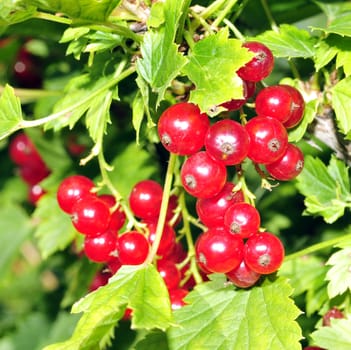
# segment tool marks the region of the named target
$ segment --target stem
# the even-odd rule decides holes
[[[86,103],[104,91],[109,89],[130,75],[135,72],[135,66],[131,66],[120,74],[120,75],[115,78],[111,80],[104,86],[97,90],[93,92],[85,98],[78,102],[58,112],[42,118],[34,120],[22,120],[12,132],[13,132],[22,128],[26,128],[37,127],[52,121],[61,117],[65,116],[75,109]],[[3,135],[0,139],[4,138],[8,135]],[[120,63],[125,65],[125,62]]]
[[[14,92],[17,97],[21,99],[21,103],[29,103],[43,97],[52,97],[61,96],[63,92],[56,90],[50,90],[32,89],[14,88]],[[1,95],[4,89],[4,86],[0,85],[0,93]]]
[[[224,8],[218,15],[215,20],[212,24],[212,25],[215,29],[223,20],[228,14],[231,10],[233,6],[237,3],[237,0],[231,0],[224,3],[226,4]]]
[[[215,13],[225,4],[226,4],[227,0],[217,0],[215,1],[201,12],[201,17],[204,19],[206,19],[211,16]]]
[[[322,242],[318,243],[317,243],[306,248],[291,254],[287,255],[284,260],[284,261],[288,261],[293,260],[306,255],[309,254],[328,248],[332,247],[346,240],[347,240],[351,239],[351,233],[339,237],[335,238]]]
[[[34,18],[47,20],[53,22],[70,25],[72,24],[72,20],[66,17],[64,17],[47,13],[43,12],[36,12],[36,15],[35,13]]]
[[[261,0],[261,4],[263,8],[269,22],[270,26],[271,27],[273,31],[279,32],[279,28],[274,19],[272,15],[266,0]]]
[[[155,259],[159,245],[161,240],[164,227],[165,224],[168,205],[171,189],[173,179],[173,175],[177,156],[171,152],[170,155],[164,184],[163,193],[160,212],[156,230],[154,242],[153,243],[148,257],[146,261],[150,263]]]

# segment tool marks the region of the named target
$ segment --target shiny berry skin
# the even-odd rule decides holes
[[[243,258],[243,250],[244,244],[239,235],[233,235],[222,228],[212,228],[198,236],[195,248],[196,256],[196,260],[201,264],[209,271],[215,273],[225,273],[234,269],[239,265]]]
[[[23,165],[18,168],[18,173],[21,178],[25,182],[29,185],[32,186],[37,184],[47,177],[50,173],[50,171],[43,162],[41,165],[33,163],[35,164],[31,165],[29,164],[27,165]]]
[[[246,157],[248,153],[249,143],[249,138],[246,130],[241,124],[233,120],[225,119],[216,122],[209,128],[205,138],[205,147],[207,152],[210,156],[226,165],[233,165],[241,163]]]
[[[83,234],[96,236],[101,234],[106,231],[109,225],[110,219],[110,210],[107,204],[96,196],[91,194],[85,196],[81,199],[76,202],[73,207],[71,216],[73,225],[77,231]]]
[[[126,220],[126,215],[121,206],[117,206],[115,210],[111,212],[111,216],[109,225],[108,229],[112,230],[117,231],[122,228]],[[109,206],[110,210],[116,205],[116,202],[115,197],[109,194],[103,194],[98,196],[101,199],[106,202],[107,205]]]
[[[304,165],[304,156],[302,152],[298,147],[294,145],[289,143],[285,152],[282,157],[274,162],[270,163],[266,165],[266,169],[271,176],[277,180],[284,181],[292,180],[300,174],[303,169]]]
[[[243,79],[243,98],[241,99],[233,99],[227,102],[221,104],[221,106],[225,108],[230,111],[232,111],[239,110],[247,101],[250,97],[252,97],[255,92],[256,87],[256,83],[254,82],[244,81]]]
[[[31,186],[30,186],[28,190],[28,200],[31,204],[36,205],[39,200],[46,192],[43,188],[43,187],[38,184],[36,184]]]
[[[115,249],[113,256],[111,256],[107,263],[107,267],[108,271],[112,274],[115,274],[122,266],[122,265],[118,257],[116,255],[115,257],[116,251]],[[114,247],[116,248],[116,246]]]
[[[191,195],[198,198],[208,198],[214,196],[220,192],[226,183],[227,175],[226,168],[224,164],[217,161],[210,157],[207,152],[203,151],[196,153],[184,161],[181,170],[181,179],[184,189]]]
[[[226,211],[224,215],[224,227],[232,233],[237,234],[241,236],[241,238],[247,238],[256,233],[260,226],[260,215],[256,208],[245,202],[241,202],[232,204]]]
[[[85,236],[84,243],[84,252],[88,259],[94,262],[99,263],[104,263],[114,258],[113,255],[116,251],[116,247],[117,237],[113,231],[108,230],[98,236]]]
[[[162,260],[157,262],[157,269],[163,279],[168,290],[170,290],[178,288],[181,280],[181,274],[174,262],[166,260]]]
[[[289,88],[285,85],[272,85],[274,86],[269,86],[261,90],[257,95],[255,101],[255,107],[257,115],[266,116],[272,117],[277,119],[283,123],[287,121],[291,116],[295,109],[294,100]]]
[[[205,134],[210,125],[209,119],[207,115],[200,112],[200,109],[194,104],[186,102],[182,102],[171,106],[163,112],[158,122],[158,133],[162,144],[169,152],[181,155],[191,155],[198,151],[203,147]]]
[[[148,241],[146,237],[142,234],[136,231],[128,231],[118,237],[117,243],[117,247],[118,257],[122,265],[139,265],[144,263],[149,253],[150,246]]]
[[[261,275],[261,274],[258,273],[249,268],[246,264],[244,260],[242,260],[242,261],[238,267],[233,270],[226,273],[227,278],[237,287],[240,288],[248,288],[254,285],[259,279]]]
[[[239,69],[237,73],[242,79],[248,81],[257,82],[262,80],[269,76],[273,69],[274,65],[274,59],[273,55],[271,51],[268,47],[263,44],[258,42],[253,41],[251,42],[247,42],[243,44],[243,47],[247,48],[250,52],[254,53],[254,57],[244,66]]]
[[[283,245],[279,238],[273,234],[268,232],[262,232],[250,237],[246,242],[244,248],[244,260],[248,267],[254,271],[260,274],[270,274],[278,270],[282,263],[284,258],[285,253]]]
[[[298,125],[301,121],[303,117],[305,108],[305,104],[304,99],[302,95],[299,90],[291,86],[285,84],[285,88],[289,90],[292,96],[293,100],[293,105],[292,112],[288,120],[283,123],[286,128],[290,129]]]
[[[9,146],[9,155],[11,159],[16,165],[23,166],[42,167],[46,167],[41,157],[30,138],[24,133],[20,132],[15,135],[10,141]]]
[[[173,248],[176,242],[176,234],[173,228],[169,225],[165,224],[164,229],[163,227],[162,237],[159,244],[157,251],[157,255],[161,257],[166,256]],[[148,230],[148,234],[147,236],[150,244],[152,245],[155,239],[157,226],[157,221],[146,221],[146,226]]]
[[[133,187],[129,196],[129,204],[131,209],[135,215],[139,218],[144,219],[148,219],[157,218],[159,214],[161,206],[163,191],[162,186],[157,182],[153,180],[142,180]]]
[[[63,211],[69,214],[72,214],[72,209],[76,202],[80,199],[89,194],[94,187],[94,182],[86,176],[80,175],[73,175],[64,179],[60,184],[57,191],[57,200],[60,207]]]
[[[187,295],[189,293],[188,290],[182,288],[179,288],[175,289],[171,289],[169,293],[171,305],[172,310],[176,310],[186,305],[186,303],[184,300],[184,299]]]
[[[225,211],[233,204],[237,202],[244,202],[244,197],[243,192],[240,190],[233,192],[235,186],[232,182],[227,182],[222,189],[218,194],[212,197],[208,198],[201,198],[197,199],[196,204],[196,211],[199,218],[204,225],[210,228],[211,227],[223,226],[224,218]]]
[[[256,116],[249,120],[245,126],[245,128],[249,136],[249,145],[248,158],[257,163],[264,164],[272,163],[282,157],[286,150],[288,143],[288,135],[286,130],[282,123],[275,119],[276,118]]]
[[[337,318],[338,319],[346,318],[343,312],[336,307],[332,307],[331,309],[326,312],[323,316],[322,321],[322,325],[325,326],[331,326],[331,319]]]

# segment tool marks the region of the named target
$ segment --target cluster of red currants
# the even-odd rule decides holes
[[[25,133],[21,132],[15,135],[10,141],[9,146],[9,155],[11,160],[17,165],[18,173],[21,178],[28,186],[28,200],[31,204],[35,205],[39,199],[45,192],[39,183],[51,173],[41,156],[38,152],[35,146],[30,139]]]
[[[146,261],[150,253],[151,246],[155,240],[157,225],[163,193],[163,188],[158,182],[151,180],[140,181],[132,188],[129,198],[129,206],[134,216],[140,220],[142,231],[125,229],[126,214],[111,194],[99,194],[94,192],[95,187],[93,181],[87,177],[80,175],[73,175],[64,179],[59,186],[57,193],[57,200],[61,209],[71,216],[73,227],[84,236],[83,252],[88,259],[94,262],[104,264],[103,271],[99,271],[94,280],[90,290],[94,290],[98,286],[105,284],[110,276],[118,271],[122,265],[140,265]],[[177,264],[185,259],[186,254],[181,245],[176,242],[176,234],[173,226],[170,222],[173,217],[174,211],[177,206],[177,196],[171,196],[168,204],[167,221],[163,229],[162,238],[157,250],[158,259],[156,266],[169,291],[173,309],[183,305],[182,300],[188,290],[179,287],[187,268],[179,269]],[[175,225],[180,221],[176,220]]]
[[[260,232],[260,215],[254,206],[245,202],[243,193],[227,180],[227,166],[238,166],[248,158],[257,166],[264,165],[269,175],[278,180],[289,180],[294,178],[302,171],[304,159],[301,150],[296,146],[288,142],[287,129],[295,126],[301,121],[304,110],[304,99],[296,88],[286,85],[277,85],[260,89],[255,100],[256,116],[242,123],[229,119],[220,118],[212,123],[206,114],[200,112],[198,106],[185,102],[178,103],[165,110],[160,117],[158,124],[158,131],[160,139],[165,148],[171,153],[186,157],[180,172],[182,185],[187,192],[197,199],[196,207],[198,216],[208,229],[198,237],[196,244],[196,257],[199,267],[206,273],[225,273],[232,282],[239,287],[246,288],[256,283],[261,274],[271,274],[279,268],[284,258],[284,248],[279,238],[269,232]],[[243,82],[244,98],[240,100],[233,100],[221,105],[229,110],[240,109],[255,92],[255,84],[269,75],[273,67],[273,56],[267,47],[257,42],[252,42],[243,45],[255,54],[254,58],[237,72]]]

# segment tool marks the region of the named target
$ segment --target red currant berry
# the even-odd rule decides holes
[[[337,318],[338,319],[346,318],[343,312],[336,307],[332,307],[331,309],[326,312],[323,316],[322,321],[322,325],[325,326],[330,326],[331,324],[331,319]]]
[[[28,194],[28,200],[31,204],[36,205],[39,200],[46,192],[39,184],[35,184],[35,185],[29,187]]]
[[[154,180],[144,180],[139,182],[133,187],[129,197],[129,204],[131,209],[136,216],[142,219],[147,219],[158,218],[161,206],[163,191],[162,186]]]
[[[303,350],[325,350],[325,349],[315,346],[306,346],[308,347],[304,347]]]
[[[129,231],[119,236],[117,243],[117,247],[118,257],[122,265],[139,265],[144,263],[149,253],[150,246],[148,241],[146,237],[142,234],[136,231]]]
[[[293,98],[293,102],[292,113],[289,118],[288,120],[283,123],[286,128],[289,129],[294,127],[299,124],[303,117],[305,108],[305,104],[304,99],[301,93],[297,89],[293,87],[288,85],[284,85],[286,89],[288,89],[290,92]]]
[[[65,213],[72,214],[72,208],[75,204],[75,203],[86,195],[91,193],[89,192],[94,188],[94,184],[92,180],[84,176],[80,175],[73,175],[64,179],[61,183],[58,188],[57,195],[57,200],[60,207]]]
[[[172,310],[176,310],[181,308],[186,305],[186,302],[184,300],[188,293],[188,290],[182,288],[178,288],[176,289],[171,289],[169,293],[171,305]]]
[[[235,121],[228,119],[222,120],[215,123],[209,128],[205,138],[205,147],[208,154],[216,160],[223,162],[226,165],[233,165],[241,163],[246,157],[248,153],[249,144],[249,140],[247,132],[241,124]]]
[[[240,288],[248,288],[254,285],[259,279],[261,275],[258,273],[249,268],[243,260],[238,267],[233,270],[226,273],[227,278],[237,287]]]
[[[244,245],[243,241],[239,235],[233,235],[222,228],[212,228],[199,236],[197,240],[195,249],[196,251],[196,260],[202,264],[206,269],[214,273],[226,273],[236,268],[242,260],[243,256],[243,249]]]
[[[166,255],[161,258],[161,260],[163,259],[175,262],[175,263],[179,263],[186,259],[187,255],[187,253],[184,248],[181,242],[176,242],[173,246],[171,250]]]
[[[253,41],[251,42],[247,42],[243,44],[243,47],[247,48],[250,52],[254,53],[254,57],[244,66],[239,69],[237,73],[243,80],[251,81],[256,82],[260,81],[269,76],[273,69],[274,65],[274,59],[273,55],[271,51],[268,47],[263,44],[258,42]]]
[[[232,233],[235,234],[239,234],[243,238],[247,238],[256,233],[260,226],[260,215],[256,208],[248,203],[244,202],[239,202],[231,205],[226,211],[224,215],[224,227]]]
[[[179,270],[176,266],[174,262],[166,260],[162,260],[157,262],[157,269],[163,279],[168,290],[176,289],[179,285],[181,280],[181,274]]]
[[[285,152],[281,158],[272,163],[267,164],[266,169],[271,176],[278,180],[283,181],[292,180],[300,174],[303,169],[304,165],[304,156],[302,152],[298,147],[294,145],[289,143]]]
[[[232,182],[227,182],[224,186],[222,190],[216,195],[212,197],[208,198],[201,198],[197,199],[196,204],[196,211],[199,218],[204,225],[208,227],[213,227],[222,226],[224,221],[224,216],[225,212],[233,203],[242,202],[244,201],[244,196],[242,190],[234,191],[235,186]]]
[[[47,177],[50,173],[50,170],[46,167],[44,163],[42,165],[36,164],[38,165],[32,164],[34,165],[23,165],[19,167],[18,172],[23,181],[29,185],[32,186],[37,184]]]
[[[203,147],[205,134],[210,125],[209,119],[207,115],[200,112],[200,109],[194,104],[185,102],[181,102],[171,106],[163,112],[158,122],[158,131],[161,142],[163,145],[169,152],[181,155],[190,155],[198,151]]]
[[[275,119],[276,118],[256,116],[249,120],[245,126],[245,128],[249,136],[249,144],[248,157],[254,162],[264,164],[272,163],[281,157],[285,153],[288,143],[288,135],[286,130],[282,123]]]
[[[273,85],[275,86],[270,86],[263,89],[257,94],[255,101],[255,106],[257,115],[266,116],[272,117],[277,119],[283,123],[287,121],[291,116],[295,108],[293,97],[291,93],[289,88],[285,85]]]
[[[176,234],[173,228],[170,226],[166,224],[163,229],[162,236],[157,251],[157,255],[161,257],[163,257],[168,254],[173,248],[175,244],[176,240]],[[157,222],[155,221],[147,221],[146,224],[148,231],[148,239],[151,245],[152,245],[155,239],[157,226]]]
[[[117,208],[112,212],[108,229],[112,230],[117,231],[122,228],[126,220],[126,215],[121,206],[117,206]],[[107,194],[103,194],[98,197],[107,203],[108,207],[109,205],[110,211],[116,205],[116,201],[114,196]]]
[[[114,256],[111,256],[110,260],[107,261],[107,267],[108,271],[112,274],[115,274],[122,266],[122,265],[118,257]],[[117,237],[116,238],[117,240]]]
[[[107,284],[109,279],[111,276],[112,275],[108,272],[102,271],[98,271],[95,275],[89,286],[89,291],[91,292]]]
[[[9,144],[9,155],[11,159],[16,165],[23,166],[42,167],[46,167],[40,155],[32,142],[28,136],[25,133],[21,132],[15,135],[11,140]]]
[[[267,232],[262,232],[250,237],[246,242],[244,248],[244,260],[248,267],[254,271],[260,274],[270,274],[278,270],[282,263],[284,258],[284,248],[282,243],[278,237],[271,233]]]
[[[188,193],[197,198],[209,198],[219,193],[225,185],[227,177],[226,168],[224,164],[217,161],[210,157],[207,152],[201,151],[189,157],[183,164],[181,170],[181,179],[183,186]]]
[[[109,225],[110,219],[110,211],[108,206],[105,202],[94,195],[87,195],[74,204],[72,211],[72,222],[77,231],[83,234],[88,235],[96,236],[101,234],[106,231]]]
[[[247,81],[243,80],[243,99],[233,99],[229,101],[222,104],[220,105],[230,111],[233,111],[238,110],[246,103],[248,99],[254,95],[256,87],[256,83],[254,82]]]
[[[88,259],[94,262],[99,263],[103,263],[107,262],[112,259],[113,259],[113,255],[116,251],[116,247],[117,237],[113,231],[108,230],[98,236],[86,236],[84,240],[84,252]]]

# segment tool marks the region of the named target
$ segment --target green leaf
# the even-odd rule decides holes
[[[349,107],[349,104],[351,96],[351,76],[350,76],[338,82],[331,90],[332,94],[332,103],[335,113],[338,126],[342,133],[347,134],[351,129],[351,111]]]
[[[142,58],[137,61],[137,70],[139,75],[151,86],[152,90],[158,94],[158,98],[156,102],[156,108],[162,100],[166,90],[170,85],[173,79],[180,74],[180,71],[187,61],[185,57],[178,51],[178,46],[174,42],[177,30],[182,13],[183,6],[186,1],[182,0],[176,2],[172,0],[166,0],[163,5],[163,9],[164,25],[160,26],[157,31],[150,30],[145,34],[143,42],[140,49]],[[153,5],[157,7],[158,16],[161,16],[159,5]]]
[[[140,92],[138,91],[133,100],[132,109],[132,122],[133,126],[136,131],[136,142],[139,146],[139,141],[140,129],[144,115],[144,100]]]
[[[61,350],[65,349],[76,350],[100,349],[101,342],[105,343],[110,336],[119,319],[121,319],[127,307],[133,310],[131,325],[132,329],[158,329],[165,330],[170,326],[172,319],[170,303],[167,289],[162,278],[152,264],[145,266],[124,266],[110,279],[108,284],[87,295],[73,306],[72,311],[74,313],[84,312],[71,338],[65,342],[52,345],[45,348],[45,350]]]
[[[9,271],[8,267],[17,256],[18,256],[20,248],[25,239],[27,239],[31,231],[32,233],[28,216],[25,211],[21,207],[9,202],[7,203],[3,201],[2,202],[0,213],[0,226],[2,251],[0,258],[0,277]]]
[[[351,241],[348,241],[346,245],[340,246],[343,248],[331,255],[326,264],[331,266],[327,273],[326,278],[329,282],[328,287],[328,294],[330,298],[332,298],[338,295],[342,294],[348,290],[351,291],[351,275],[350,271],[351,261]]]
[[[8,85],[6,85],[1,94],[0,99],[0,139],[8,135],[20,127],[20,123],[22,122],[22,115],[21,104],[19,98],[15,94],[14,89]]]
[[[316,30],[320,30],[324,32],[325,33],[331,34],[332,33],[337,34],[343,36],[351,37],[351,13],[344,13],[329,22],[326,28],[320,27],[312,27],[312,29]]]
[[[228,38],[228,30],[224,29],[219,32],[211,35],[199,41],[193,46],[189,55],[189,62],[183,69],[184,72],[196,86],[195,90],[191,91],[189,100],[199,106],[202,111],[211,114],[211,110],[222,103],[234,99],[239,99],[243,97],[242,85],[242,81],[235,72],[252,58],[252,54],[242,47],[242,43],[238,40]]]
[[[311,334],[313,340],[315,345],[322,347],[326,349],[341,350],[349,350],[351,347],[351,337],[350,333],[351,325],[351,318],[343,319],[335,319],[331,319],[331,326],[325,327],[321,327],[317,330]]]
[[[322,68],[326,66],[338,53],[339,51],[335,46],[331,45],[326,41],[323,40],[317,44],[316,49],[314,60],[315,67],[316,71],[318,71]]]
[[[300,29],[295,26],[286,24],[282,24],[279,29],[279,32],[273,31],[274,30],[267,31],[262,34],[255,37],[255,40],[259,41],[268,46],[276,57],[283,57],[290,58],[299,57],[306,58],[311,57],[315,55],[315,50],[316,38],[312,37],[306,30]]]
[[[314,158],[306,155],[304,168],[297,180],[297,186],[300,192],[306,197],[305,200],[306,209],[304,213],[308,215],[321,215],[327,223],[332,223],[342,216],[350,200],[350,186],[348,173],[348,169],[344,163],[333,156],[328,167],[318,158]]]
[[[121,0],[78,0],[74,1],[66,0],[25,0],[24,2],[52,12],[58,12],[63,13],[72,18],[77,19],[81,19],[93,21],[105,21],[116,6],[118,6]]]
[[[133,350],[149,350],[153,349],[162,350],[169,350],[167,339],[167,337],[165,333],[160,331],[153,331],[149,333],[142,339],[143,340],[138,341]]]
[[[36,209],[33,214],[33,219],[40,224],[35,229],[35,236],[38,240],[38,247],[44,259],[56,252],[65,249],[73,240],[77,233],[72,224],[70,217],[60,209],[57,203],[56,196],[53,194],[45,194],[39,201]]]
[[[111,163],[114,169],[110,174],[110,179],[125,199],[129,196],[130,190],[137,182],[154,177],[158,170],[157,167],[150,154],[142,148],[134,143],[124,144],[121,141],[120,145],[121,149],[116,151],[117,155]]]
[[[248,290],[237,290],[231,285],[227,285],[225,275],[211,275],[212,281],[197,286],[185,299],[188,305],[174,312],[175,318],[180,327],[171,327],[168,332],[170,349],[175,350],[189,349],[216,350],[252,350],[263,350],[300,349],[301,330],[295,320],[301,313],[290,298],[292,289],[285,278],[280,277],[272,282],[268,278],[260,285]]]
[[[2,0],[0,3],[0,33],[4,31],[7,26],[30,19],[34,15],[36,11],[36,7],[30,4],[26,4],[26,5],[22,2],[10,0]]]

